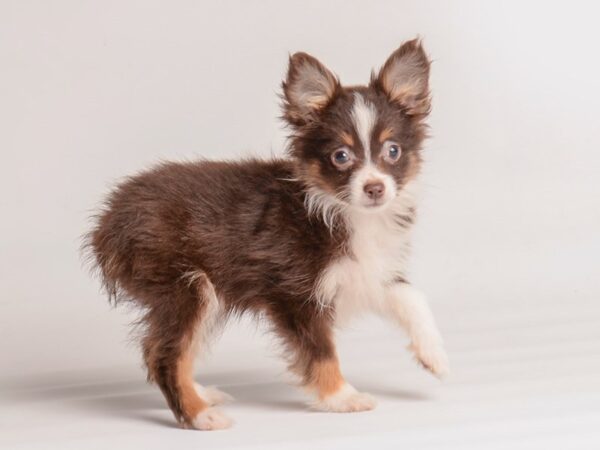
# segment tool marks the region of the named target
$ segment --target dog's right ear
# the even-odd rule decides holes
[[[286,80],[282,83],[283,93],[283,109],[284,117],[291,125],[301,126],[309,123],[314,120],[317,114],[330,102],[340,85],[337,77],[315,58],[302,52],[290,56]]]

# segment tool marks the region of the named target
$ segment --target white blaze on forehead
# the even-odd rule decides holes
[[[351,114],[355,129],[363,147],[365,155],[365,163],[369,165],[371,158],[371,153],[370,148],[371,136],[377,117],[377,113],[375,107],[364,99],[359,93],[354,93],[355,98]]]

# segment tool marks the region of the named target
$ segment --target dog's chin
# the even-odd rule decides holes
[[[381,201],[373,201],[363,202],[357,205],[354,205],[354,208],[358,211],[369,214],[375,214],[385,210],[391,202],[390,200],[385,200]]]

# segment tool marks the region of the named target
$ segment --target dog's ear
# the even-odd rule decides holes
[[[284,118],[293,125],[301,126],[311,122],[322,109],[330,102],[340,85],[337,77],[315,58],[305,53],[300,52],[290,56],[286,80],[282,83],[283,93],[283,106]]]
[[[389,99],[398,104],[410,115],[427,114],[430,109],[429,80],[430,62],[419,40],[415,39],[403,44],[389,57],[377,75],[372,77],[370,85],[385,92]]]

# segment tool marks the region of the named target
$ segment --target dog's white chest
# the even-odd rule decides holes
[[[356,314],[365,311],[381,311],[384,307],[386,287],[404,273],[404,269],[409,250],[408,232],[386,217],[365,215],[353,218],[350,243],[348,255],[333,261],[323,272],[317,285],[316,298],[324,305],[335,305],[336,321],[343,323]]]

